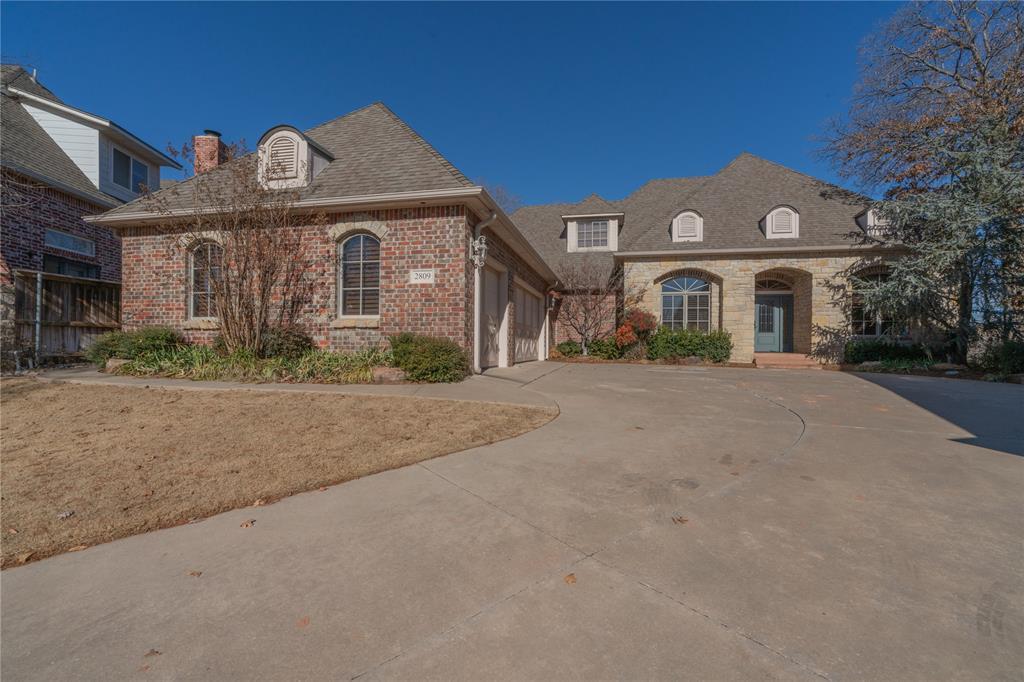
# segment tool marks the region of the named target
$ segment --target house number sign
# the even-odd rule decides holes
[[[435,280],[435,269],[425,269],[423,270],[411,270],[409,273],[409,284],[433,284]]]

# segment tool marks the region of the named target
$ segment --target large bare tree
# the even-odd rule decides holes
[[[146,198],[149,208],[167,217],[165,229],[178,236],[177,247],[193,249],[198,245],[209,244],[210,248],[200,251],[198,266],[191,269],[192,287],[203,286],[210,292],[207,312],[216,319],[224,346],[229,351],[241,349],[260,352],[267,328],[292,328],[313,293],[314,281],[309,271],[308,233],[323,228],[327,217],[322,213],[304,213],[297,210],[298,191],[293,189],[269,189],[261,183],[257,170],[258,156],[245,151],[244,144],[228,145],[225,161],[212,170],[197,174],[189,180]],[[185,160],[194,159],[195,149],[188,143],[174,153]]]
[[[858,284],[867,304],[878,311],[920,318],[948,332],[957,358],[963,360],[983,324],[998,326],[1004,337],[1020,333],[1021,318],[1014,316],[1014,299],[1021,296],[1024,248],[1024,4],[1015,2],[956,2],[908,4],[864,44],[862,74],[848,115],[835,124],[824,151],[842,175],[881,198],[874,207],[887,226],[864,239],[903,244],[909,255],[892,263],[889,278]]]

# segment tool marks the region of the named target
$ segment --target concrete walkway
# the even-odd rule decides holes
[[[2,572],[2,671],[5,679],[581,679],[585,678],[1020,679],[1024,662],[1024,390],[1017,386],[910,377],[855,375],[834,372],[539,364],[494,373],[448,389],[517,403],[528,393],[560,405],[559,418],[521,437],[190,525],[141,535]]]

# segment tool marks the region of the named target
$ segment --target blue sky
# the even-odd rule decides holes
[[[40,81],[73,106],[107,116],[162,149],[208,127],[252,144],[264,130],[281,122],[307,128],[378,100],[385,102],[470,177],[505,186],[528,203],[577,200],[594,191],[610,199],[621,198],[651,178],[710,174],[745,150],[828,180],[837,179],[829,166],[813,155],[828,119],[844,113],[856,78],[858,43],[900,7],[892,3],[797,3],[563,4],[105,3],[2,3],[2,58],[37,67]]]

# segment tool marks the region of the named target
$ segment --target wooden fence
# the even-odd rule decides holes
[[[79,354],[103,333],[120,328],[120,284],[116,283],[31,271],[15,271],[15,333],[18,347],[31,351],[39,359],[56,356],[71,356]]]

